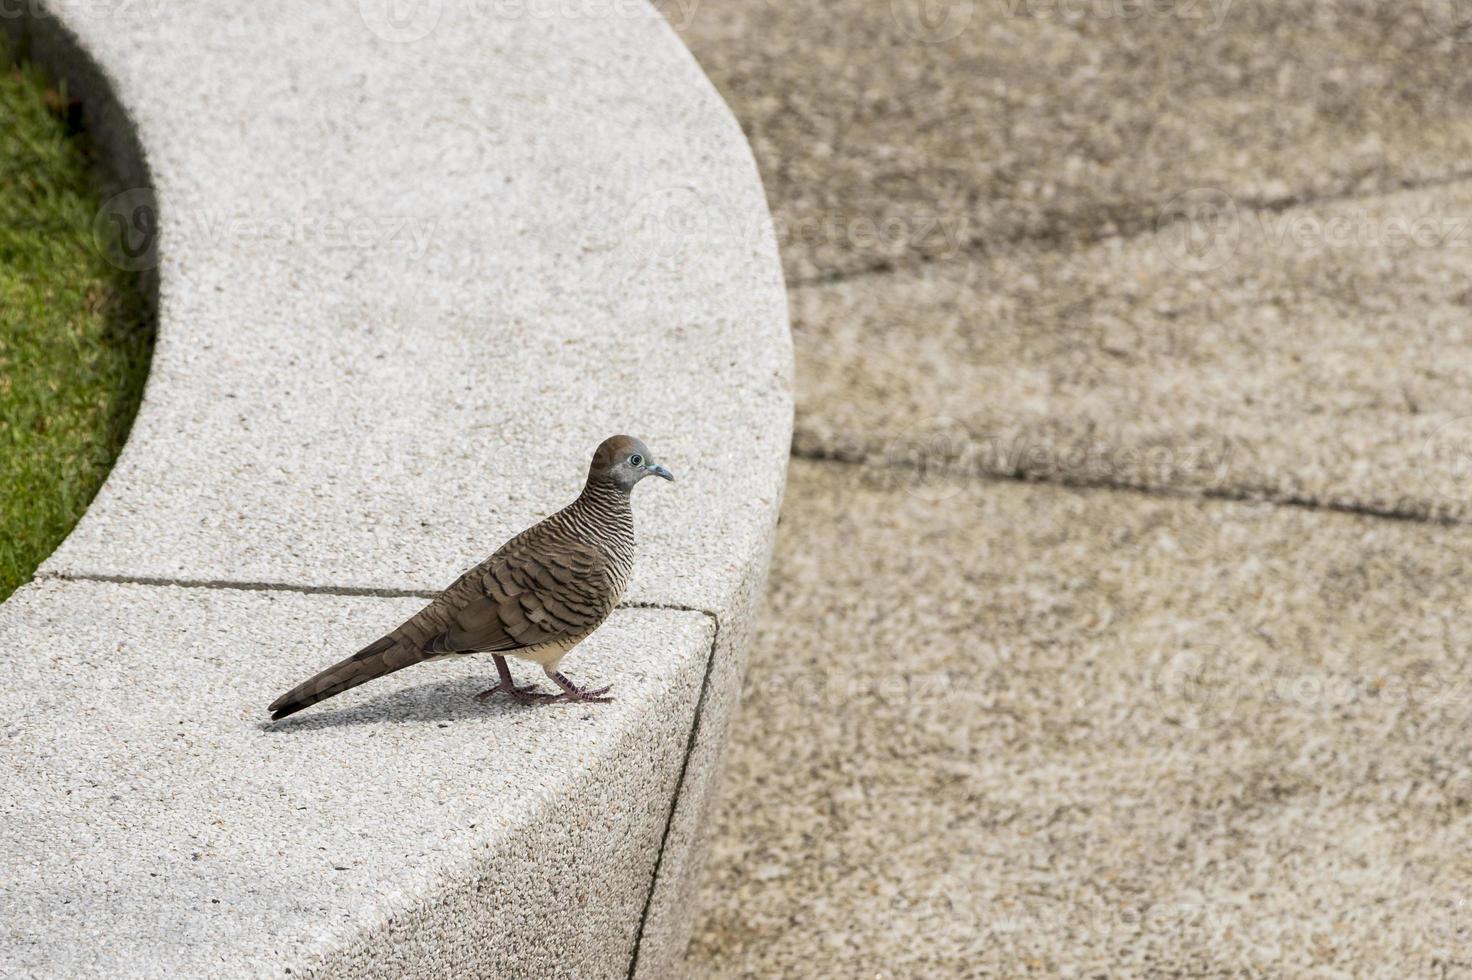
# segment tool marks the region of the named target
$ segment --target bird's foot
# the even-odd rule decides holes
[[[613,698],[605,696],[611,688],[607,686],[596,689],[589,689],[579,688],[564,676],[554,671],[550,677],[561,689],[561,693],[550,697],[549,702],[572,702],[605,703],[613,702]]]
[[[549,703],[562,702],[570,702],[609,703],[613,701],[612,697],[604,696],[611,688],[606,686],[595,690],[576,689],[548,697]]]
[[[497,693],[504,693],[510,695],[513,699],[521,703],[535,703],[550,700],[555,700],[557,696],[542,691],[534,684],[520,686],[503,682],[474,696],[474,700],[482,704]]]

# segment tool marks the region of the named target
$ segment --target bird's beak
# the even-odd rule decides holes
[[[649,474],[658,476],[672,482],[674,481],[674,477],[671,471],[662,465],[653,464],[646,468]]]

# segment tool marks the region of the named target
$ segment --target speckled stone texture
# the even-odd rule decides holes
[[[1472,21],[1459,3],[898,1],[724,2],[663,8],[743,122],[767,182],[791,290],[798,368],[797,456],[784,513],[778,563],[749,669],[689,972],[702,977],[1472,976],[1472,874],[1463,843],[1472,827],[1466,529],[1424,523],[1472,518],[1472,382],[1468,356]],[[1108,489],[1030,487],[998,476]]]
[[[1254,496],[1435,519],[1472,519],[1472,358],[1450,355],[1472,344],[1472,184],[1457,185],[1268,213],[1233,208],[1193,246],[1186,223],[1164,227],[1159,233],[1074,251],[1017,250],[965,263],[941,263],[794,291],[793,310],[801,367],[797,451],[893,465],[904,461],[939,471]]]
[[[736,614],[725,617],[713,645],[714,661],[701,703],[700,722],[691,745],[684,784],[671,819],[659,875],[652,890],[638,957],[631,976],[659,980],[682,962],[696,918],[690,913],[699,908],[704,858],[710,845],[712,812],[717,803],[716,790],[723,770],[725,750],[741,698],[745,663],[766,582],[766,568],[754,569],[743,585],[744,603]],[[743,796],[737,805],[751,805],[750,797]]]
[[[414,42],[385,40],[370,29],[356,0],[336,0],[292,12],[226,3],[191,4],[129,31],[105,19],[77,24],[83,46],[111,70],[150,159],[160,220],[161,331],[148,393],[131,441],[94,507],[45,567],[47,573],[438,590],[508,536],[576,495],[594,446],[612,431],[643,437],[680,478],[678,494],[640,494],[641,557],[630,598],[716,608],[736,593],[747,557],[767,549],[790,435],[790,339],[771,223],[749,151],[728,111],[659,15],[643,5],[444,4],[435,28]],[[204,57],[221,58],[220,70],[195,71]]]
[[[569,673],[614,682],[618,701],[557,711],[472,701],[495,677],[485,658],[438,662],[395,674],[282,725],[264,725],[261,707],[283,689],[414,611],[419,601],[52,581],[26,588],[0,608],[0,642],[6,650],[7,718],[3,730],[6,795],[0,837],[11,867],[0,900],[0,972],[25,976],[203,976],[224,967],[231,976],[312,972],[342,977],[447,975],[612,976],[626,972],[713,637],[703,613],[623,609],[566,661]]]
[[[1455,351],[1465,344],[1472,214],[1465,186],[1472,143],[1472,21],[1456,3],[987,0],[797,3],[733,0],[665,11],[735,110],[752,141],[768,187],[792,293],[800,382],[798,450],[840,458],[910,458],[932,468],[1278,499],[1441,519],[1472,519],[1472,377]]]
[[[1472,47],[1462,42],[1468,18],[1451,2],[1388,4],[1364,0],[1162,0],[909,0],[770,3],[765,0],[730,0],[694,5],[665,0],[660,5],[740,117],[753,143],[773,200],[789,276],[796,282],[1028,240],[1086,241],[1148,229],[1154,209],[1191,187],[1215,188],[1241,200],[1280,203],[1316,196],[1381,190],[1466,172],[1472,138]]]
[[[0,896],[0,974],[81,975],[595,976],[669,975],[686,946],[702,832],[771,546],[791,432],[791,350],[774,236],[751,155],[732,117],[669,28],[647,5],[333,2],[291,7],[58,4],[63,24],[31,5],[0,14],[0,25],[83,99],[88,125],[124,183],[97,219],[129,226],[137,253],[114,252],[155,290],[160,338],[146,397],[121,461],[72,537],[0,612],[0,641],[8,651],[4,851],[23,862]],[[642,435],[680,479],[635,494],[640,553],[626,605],[564,665],[578,681],[612,683],[615,703],[560,711],[469,702],[493,672],[486,660],[418,666],[264,730],[264,705],[288,686],[378,636],[473,562],[577,493],[593,446],[615,430]]]
[[[1272,506],[942,478],[913,484],[905,473],[794,461],[767,606],[753,649],[690,969],[697,976],[1467,976],[1472,969],[1472,729],[1472,663],[1466,638],[1472,538],[1465,530]]]

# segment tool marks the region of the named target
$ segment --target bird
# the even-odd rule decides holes
[[[594,452],[583,490],[572,503],[507,541],[489,558],[465,572],[429,604],[381,638],[288,691],[268,706],[274,722],[371,680],[428,660],[491,652],[499,683],[475,696],[480,703],[500,693],[520,702],[609,702],[608,688],[582,689],[557,670],[561,660],[608,618],[626,590],[635,557],[635,532],[630,493],[641,480],[653,475],[673,482],[672,472],[657,462],[641,439],[619,434],[604,440]],[[534,684],[517,686],[507,665],[507,655],[538,664],[560,693],[543,692]]]

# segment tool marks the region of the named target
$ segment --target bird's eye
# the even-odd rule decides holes
[[[643,465],[643,459],[641,455],[636,453],[630,456],[628,459],[629,464],[636,467]]]

